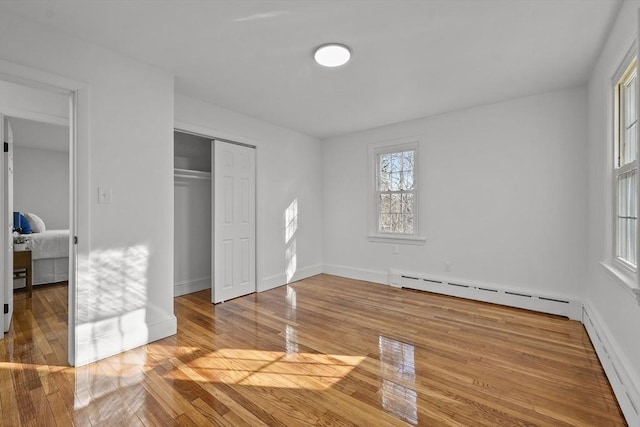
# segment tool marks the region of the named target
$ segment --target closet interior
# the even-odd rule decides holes
[[[174,248],[174,295],[178,296],[211,288],[212,265],[211,261],[212,223],[212,173],[211,157],[212,143],[211,139],[186,133],[174,131]]]

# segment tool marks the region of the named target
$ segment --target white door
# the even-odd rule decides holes
[[[13,134],[8,119],[5,124],[4,116],[0,115],[0,128],[4,140],[5,131],[4,126],[6,124],[6,137],[2,162],[2,188],[3,192],[2,209],[2,229],[1,244],[3,249],[2,254],[2,267],[3,299],[2,303],[4,308],[4,333],[9,330],[12,318],[13,310],[13,203]]]
[[[255,242],[255,149],[216,140],[212,152],[213,177],[212,194],[213,229],[212,242],[212,263],[213,269],[212,302],[216,303],[256,292]]]

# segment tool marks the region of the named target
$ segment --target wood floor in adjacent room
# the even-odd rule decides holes
[[[14,322],[11,330],[0,343],[0,423],[4,426],[136,426],[209,426],[294,426],[303,425],[346,426],[442,425],[463,426],[625,426],[624,419],[582,324],[561,317],[322,275],[262,293],[244,297],[213,306],[209,290],[175,298],[179,334],[81,368],[66,368],[66,286],[35,287],[32,301],[22,292],[16,293]]]

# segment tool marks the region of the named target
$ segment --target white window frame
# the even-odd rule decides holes
[[[640,291],[638,270],[640,255],[640,219],[636,226],[636,267],[617,257],[618,245],[618,177],[635,169],[640,174],[638,157],[640,153],[640,144],[638,140],[640,132],[636,134],[636,160],[628,164],[618,167],[619,162],[620,130],[620,111],[619,86],[622,79],[631,65],[635,62],[636,72],[638,71],[637,49],[635,41],[620,63],[616,71],[612,76],[609,88],[611,96],[609,99],[611,111],[609,118],[610,125],[609,142],[611,157],[609,161],[611,198],[610,211],[611,215],[609,248],[604,260],[601,264],[612,277],[640,302]],[[636,79],[636,114],[638,114],[638,108],[640,101],[640,85]],[[640,193],[636,203],[640,203]],[[637,186],[640,192],[640,181]]]
[[[638,155],[639,155],[637,138],[636,141],[636,158],[631,162],[621,165],[620,160],[623,156],[620,152],[622,149],[621,145],[623,120],[622,116],[624,112],[621,107],[622,99],[620,93],[620,88],[623,83],[633,77],[634,73],[637,77],[637,57],[631,54],[631,58],[626,57],[616,73],[613,80],[614,86],[614,109],[613,138],[614,152],[613,183],[614,207],[613,205],[614,220],[613,259],[617,266],[622,268],[628,270],[635,275],[637,274],[638,258],[638,220],[636,223],[636,254],[635,265],[618,256],[618,246],[620,230],[618,228],[618,209],[619,205],[618,190],[618,178],[624,175],[635,171],[637,180],[640,180],[638,173]],[[636,86],[639,84],[636,76]],[[640,198],[636,194],[636,201]],[[634,71],[628,72],[635,67]],[[637,114],[637,104],[636,106],[636,116]],[[640,184],[636,186],[640,189]],[[638,205],[635,210],[638,211]]]
[[[369,192],[368,206],[369,214],[369,226],[368,241],[375,242],[416,245],[424,245],[427,239],[420,234],[421,216],[420,201],[421,183],[419,177],[420,162],[419,139],[415,138],[405,138],[397,140],[377,143],[369,145],[368,152],[369,174]],[[414,211],[413,234],[403,233],[380,232],[378,228],[380,211],[378,201],[379,192],[378,189],[378,174],[379,170],[378,159],[380,155],[404,151],[414,151],[414,170],[413,168],[414,189],[411,191],[414,196]]]
[[[612,82],[614,95],[613,132],[613,148],[614,152],[613,161],[613,221],[613,261],[617,267],[627,270],[635,276],[637,275],[638,255],[638,226],[636,222],[636,254],[635,265],[618,256],[618,243],[620,236],[620,231],[618,228],[618,208],[619,204],[618,193],[618,178],[630,172],[636,171],[636,179],[640,179],[638,175],[638,155],[637,138],[636,141],[636,159],[624,165],[620,165],[621,152],[622,116],[624,113],[621,108],[620,87],[624,80],[628,80],[634,73],[637,75],[637,61],[635,49],[629,52],[615,74]],[[627,75],[630,68],[636,69],[631,75]]]

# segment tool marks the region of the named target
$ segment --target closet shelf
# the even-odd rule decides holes
[[[204,179],[211,180],[211,173],[203,171],[187,169],[182,169],[174,168],[174,177],[180,178],[195,179]]]

